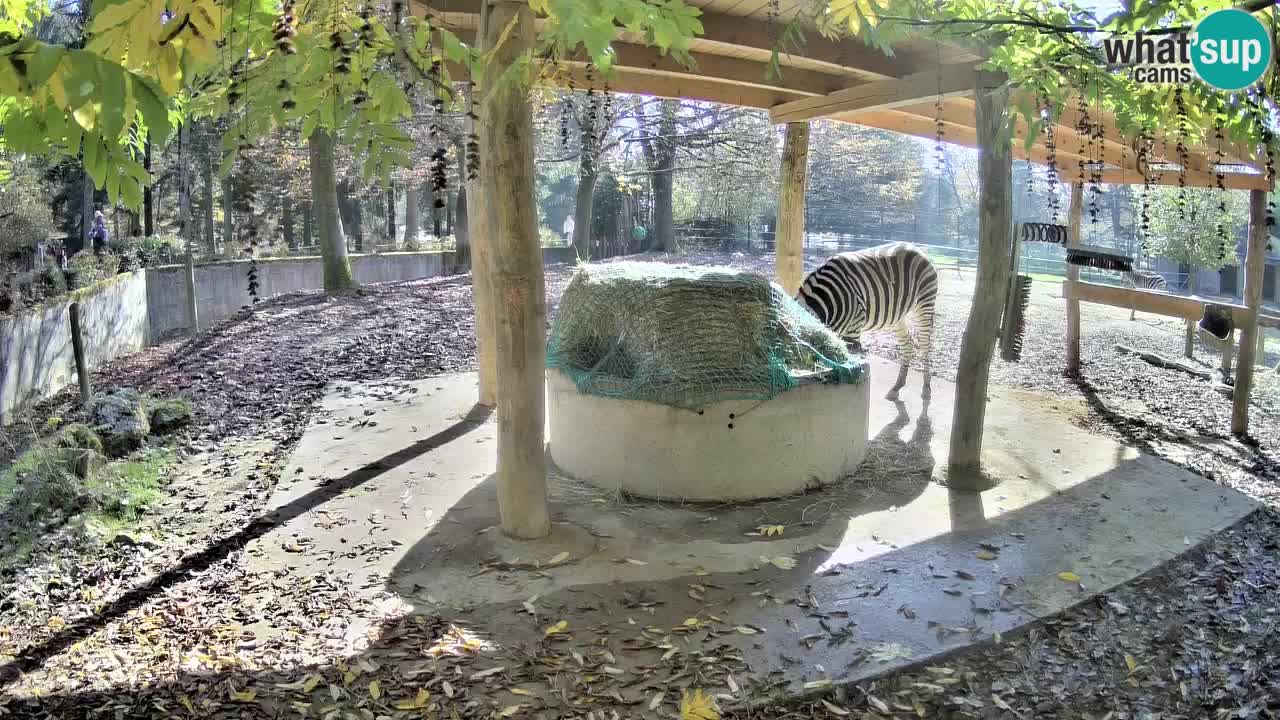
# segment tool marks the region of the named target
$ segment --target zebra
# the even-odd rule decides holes
[[[1153,273],[1144,273],[1135,269],[1130,271],[1126,274],[1126,278],[1131,288],[1140,288],[1167,292],[1168,287],[1167,282],[1162,275]],[[1131,308],[1131,312],[1130,321],[1136,320],[1136,310]]]
[[[831,257],[805,277],[795,298],[818,319],[855,349],[861,349],[861,333],[893,328],[897,333],[901,362],[898,378],[885,398],[897,401],[899,390],[905,385],[909,367],[915,351],[920,351],[924,361],[922,397],[928,398],[930,391],[930,353],[938,279],[936,270],[924,252],[909,243],[896,242],[858,251],[841,253]],[[908,321],[915,325],[915,338],[911,337]]]

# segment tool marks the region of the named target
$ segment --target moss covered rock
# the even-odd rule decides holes
[[[151,429],[141,396],[134,389],[122,388],[94,398],[91,413],[92,430],[98,435],[108,455],[115,457],[122,457],[141,447]]]
[[[152,432],[158,434],[168,433],[191,422],[194,409],[188,400],[180,398],[149,399],[146,404],[146,409]]]

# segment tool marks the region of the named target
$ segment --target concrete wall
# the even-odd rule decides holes
[[[120,275],[10,318],[0,319],[0,424],[8,424],[17,410],[25,405],[51,396],[76,379],[69,320],[69,307],[74,300],[80,302],[87,362],[92,370],[116,358],[144,348],[150,340],[146,271],[138,271]]]

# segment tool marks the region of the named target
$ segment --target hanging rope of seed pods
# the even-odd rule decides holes
[[[1226,229],[1225,220],[1227,209],[1226,198],[1225,177],[1222,167],[1225,159],[1222,147],[1224,138],[1222,125],[1220,121],[1215,121],[1215,153],[1214,157],[1215,183],[1218,193],[1218,214],[1216,218],[1215,232],[1219,242],[1220,258],[1223,264],[1227,264],[1230,257],[1230,240]]]
[[[1060,206],[1058,192],[1059,179],[1056,154],[1055,123],[1051,106],[1047,101],[1042,111],[1047,120],[1045,128],[1047,156],[1047,180],[1048,200],[1051,222],[1058,225]]]
[[[1180,220],[1185,222],[1187,218],[1187,174],[1189,159],[1186,143],[1188,127],[1186,107],[1181,87],[1176,87],[1174,96],[1177,121],[1178,140],[1175,147],[1179,162],[1178,191],[1176,201]]]
[[[1104,153],[1104,128],[1105,116],[1103,112],[1101,101],[1101,88],[1097,86],[1097,107],[1096,116],[1091,123],[1090,142],[1090,207],[1091,225],[1096,228],[1100,213],[1101,183]]]
[[[945,136],[943,95],[941,83],[941,75],[938,79],[938,94],[935,103],[935,161],[937,170],[940,176],[946,173],[946,157],[944,143]],[[936,43],[936,49],[938,66],[941,67],[941,58],[940,43]]]
[[[1140,199],[1140,221],[1139,225],[1144,256],[1150,256],[1149,238],[1150,234],[1150,223],[1149,206],[1152,181],[1150,166],[1150,152],[1153,140],[1148,129],[1144,126],[1140,132],[1137,153],[1137,166],[1142,175],[1143,183]]]

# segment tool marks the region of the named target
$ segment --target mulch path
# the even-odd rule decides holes
[[[261,531],[254,521],[327,382],[420,377],[474,368],[473,315],[468,277],[452,277],[366,288],[360,295],[331,299],[305,293],[273,299],[192,341],[173,341],[126,358],[95,374],[95,386],[125,385],[192,398],[200,412],[180,444],[186,454],[216,455],[249,440],[266,440],[272,450],[238,460],[244,480],[226,502],[209,502],[199,510],[213,528],[205,545],[173,541],[192,513],[167,510],[151,520],[156,542],[81,548],[54,531],[42,538],[31,564],[0,576],[0,656],[29,656],[28,674],[0,695],[0,711],[26,717],[404,717],[521,717],[525,709],[495,704],[492,694],[504,677],[471,667],[475,650],[442,619],[400,619],[336,583],[248,574],[240,564],[241,548]],[[1268,508],[1184,558],[1019,636],[931,667],[848,688],[811,703],[726,712],[726,717],[1153,718],[1274,717],[1278,710],[1275,616],[1280,577],[1276,562],[1280,515]],[[1239,442],[1228,433],[1230,402],[1199,380],[1115,352],[1116,342],[1177,356],[1182,339],[1167,328],[1086,313],[1083,379],[1063,378],[1058,371],[1063,323],[1060,301],[1034,304],[1022,364],[993,363],[992,384],[1070,397],[1084,404],[1080,424],[1131,443],[1278,507],[1280,428],[1276,401],[1264,391],[1253,424],[1253,442]],[[943,302],[938,324],[936,374],[952,377],[967,305]],[[727,263],[771,273],[771,256],[688,256],[682,261]],[[649,715],[648,707],[617,703],[604,696],[590,710],[599,719]],[[354,648],[349,632],[356,620],[371,621],[385,632],[374,648]],[[70,414],[72,396],[66,392],[32,411],[30,428],[51,414]],[[294,634],[263,641],[244,628],[264,618]],[[556,298],[571,268],[548,267],[548,296]],[[869,338],[875,353],[895,357],[893,338]],[[354,649],[365,664],[338,659]],[[22,445],[20,425],[7,445]]]

